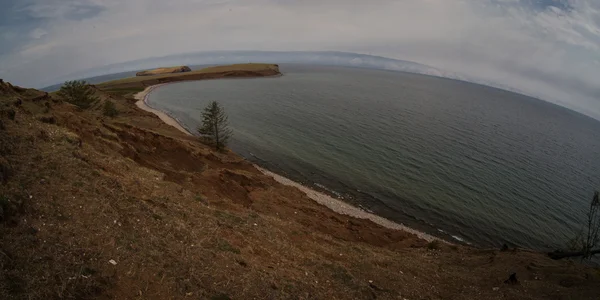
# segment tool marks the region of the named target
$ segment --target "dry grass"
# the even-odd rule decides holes
[[[565,261],[552,261],[542,254],[526,251],[504,252],[438,244],[435,251],[429,250],[426,242],[408,233],[387,229],[368,221],[339,215],[312,201],[297,189],[279,184],[233,153],[218,153],[163,123],[155,116],[140,110],[124,98],[98,91],[99,95],[115,102],[122,112],[115,118],[104,118],[100,109],[84,111],[35,91],[19,92],[0,88],[0,111],[15,110],[14,119],[0,112],[5,129],[0,130],[0,164],[12,169],[5,183],[0,183],[0,204],[5,208],[0,226],[0,299],[382,299],[598,299],[600,283],[596,270]],[[515,271],[521,285],[507,286],[502,282]],[[41,115],[54,117],[55,123],[45,123],[38,119]],[[22,105],[15,105],[15,99],[23,99]]]

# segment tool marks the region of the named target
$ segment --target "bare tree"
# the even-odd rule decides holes
[[[572,244],[574,247],[580,249],[580,251],[565,252],[561,251],[557,251],[549,253],[549,256],[554,259],[559,259],[569,257],[575,257],[580,256],[584,259],[591,259],[596,254],[600,254],[600,201],[599,192],[596,191],[592,199],[587,216],[587,220],[583,232],[586,234],[579,234],[575,239]]]
[[[228,127],[228,118],[223,108],[215,101],[213,101],[205,108],[202,114],[203,119],[202,124],[198,129],[199,133],[213,144],[217,150],[221,150],[225,148],[229,139],[233,133]]]
[[[584,258],[590,258],[594,255],[593,250],[598,244],[600,240],[600,205],[599,192],[595,191],[587,216],[588,217],[587,224],[587,232],[586,239],[583,245]]]

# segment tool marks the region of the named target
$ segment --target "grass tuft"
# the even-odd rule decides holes
[[[241,252],[239,249],[231,245],[228,241],[224,240],[219,240],[218,244],[217,246],[220,251],[227,252],[231,252],[236,254],[240,254]]]
[[[427,249],[430,250],[439,250],[441,245],[440,244],[439,240],[433,240],[427,244]]]

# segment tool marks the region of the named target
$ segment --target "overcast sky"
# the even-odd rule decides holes
[[[330,50],[362,53],[418,62],[451,72],[510,87],[600,118],[600,0],[351,0],[82,0],[0,0],[0,78],[22,86],[38,87],[56,83],[51,79],[93,68],[143,58],[196,51],[227,50]]]

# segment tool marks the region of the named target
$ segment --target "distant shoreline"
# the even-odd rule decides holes
[[[255,168],[265,175],[269,176],[278,182],[284,185],[294,187],[306,194],[309,198],[318,203],[327,207],[336,213],[362,219],[367,219],[381,226],[391,229],[404,231],[413,234],[422,239],[428,241],[439,240],[450,244],[450,242],[418,230],[409,227],[403,224],[396,223],[387,219],[369,212],[338,199],[332,197],[324,193],[315,190],[276,173],[270,171],[255,164],[253,164]],[[187,135],[192,135],[177,119],[162,111],[153,108],[148,105],[147,100],[150,94],[158,88],[175,82],[170,82],[149,86],[143,91],[136,94],[133,98],[137,99],[136,106],[141,109],[154,114],[158,116],[163,122],[176,128]],[[267,77],[279,77],[279,75]]]

